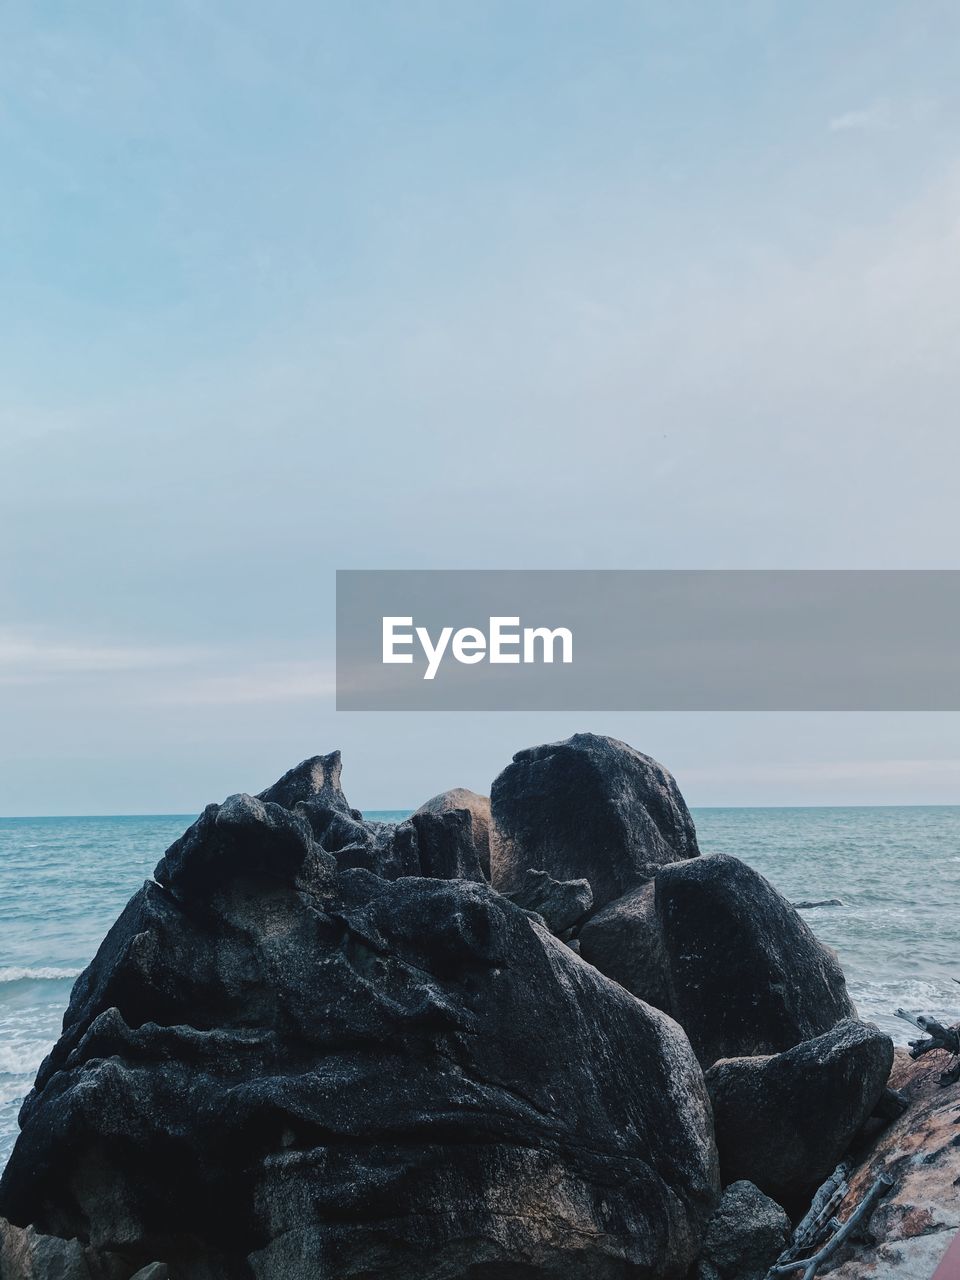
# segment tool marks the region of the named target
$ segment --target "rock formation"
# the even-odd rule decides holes
[[[777,1053],[816,1036],[855,1014],[837,958],[813,934],[794,908],[756,871],[729,855],[713,855],[666,865],[647,883],[627,893],[591,916],[579,931],[580,955],[640,998],[671,1014],[684,1028],[705,1068],[720,1058]]]
[[[390,881],[403,876],[462,878],[483,882],[487,879],[483,863],[489,862],[488,841],[483,840],[483,805],[472,807],[442,803],[447,795],[470,796],[467,792],[448,793],[429,802],[403,823],[391,823],[365,820],[360,812],[350,807],[340,786],[341,764],[339,751],[302,762],[256,798],[262,802],[273,803],[300,815],[310,829],[313,837],[332,858],[338,869],[362,868]]]
[[[0,1185],[0,1280],[130,1280],[162,1280],[419,1280],[756,1280],[786,1231],[777,1201],[795,1213],[882,1102],[892,1051],[888,1037],[856,1022],[837,961],[768,882],[733,857],[700,857],[693,823],[673,778],[655,761],[612,739],[582,733],[564,742],[520,752],[492,786],[492,807],[469,791],[444,792],[401,823],[370,822],[342,794],[339,753],[304,761],[265,791],[212,805],[163,855],[154,876],[130,901],[74,988],[60,1037],[21,1110],[21,1133]]]
[[[126,1258],[131,1271],[160,1259],[179,1277],[417,1277],[685,1277],[718,1194],[717,1162],[703,1077],[681,1028],[586,965],[520,908],[477,880],[409,875],[390,879],[353,864],[361,848],[390,875],[424,855],[424,822],[400,824],[412,833],[370,831],[330,792],[329,771],[309,762],[266,792],[293,805],[242,795],[210,807],[161,860],[155,877],[132,899],[74,989],[60,1041],[43,1066],[22,1111],[22,1132],[0,1186],[0,1210],[10,1221]],[[454,813],[424,816],[441,825],[456,846],[465,826]],[[350,822],[367,834],[344,843],[340,837]]]
[[[362,815],[357,811],[351,809],[341,789],[342,761],[340,751],[335,751],[324,756],[317,756],[307,759],[288,771],[274,784],[259,794],[257,798],[264,802],[270,802],[292,810],[300,802],[309,803],[313,812],[317,813],[327,810],[338,811],[359,820]]]
[[[75,1238],[68,1239],[40,1234],[33,1227],[19,1228],[0,1218],[0,1280],[169,1280],[169,1269],[166,1264],[155,1262],[131,1272],[131,1262],[123,1256],[93,1249]]]

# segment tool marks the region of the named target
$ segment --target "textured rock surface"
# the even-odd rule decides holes
[[[127,1280],[130,1272],[110,1272],[100,1268],[94,1258],[91,1266],[90,1252],[76,1239],[67,1240],[38,1234],[32,1227],[20,1228],[0,1219],[0,1280],[78,1280],[109,1280]]]
[[[939,1266],[945,1262],[945,1256],[958,1237],[954,1230],[946,1230],[880,1243],[872,1247],[861,1244],[848,1247],[836,1256],[847,1260],[834,1266],[827,1265],[818,1270],[818,1277],[830,1275],[835,1280],[932,1280]],[[958,1273],[957,1269],[960,1259],[951,1257],[955,1265],[941,1279],[952,1280]]]
[[[565,741],[520,751],[495,781],[491,790],[492,815],[498,836],[492,875],[495,888],[511,891],[529,867],[540,869],[561,881],[585,877],[590,881],[596,907],[601,907],[646,880],[663,864],[699,855],[694,824],[672,775],[653,759],[610,737],[579,733]]]
[[[727,1187],[708,1226],[699,1264],[697,1280],[764,1280],[768,1269],[788,1242],[791,1231],[790,1221],[782,1207],[748,1181],[737,1181]]]
[[[583,958],[640,998],[667,1012],[671,1009],[667,968],[667,957],[659,922],[655,909],[655,885],[651,882],[622,896],[591,917],[579,931],[580,952]]]
[[[465,879],[485,883],[487,879],[479,862],[473,830],[473,816],[468,810],[457,809],[438,814],[422,813],[414,814],[409,823],[415,833],[419,875],[429,878],[450,879]]]
[[[857,1202],[866,1193],[881,1168],[896,1180],[894,1188],[878,1207],[867,1224],[874,1245],[847,1248],[822,1273],[843,1280],[929,1280],[960,1228],[960,1129],[957,1108],[960,1104],[960,1086],[939,1087],[938,1075],[950,1061],[945,1055],[932,1054],[914,1063],[905,1050],[897,1049],[890,1084],[903,1092],[911,1104],[901,1117],[881,1131],[851,1178],[848,1205]]]
[[[31,1226],[20,1228],[0,1218],[0,1280],[168,1280],[168,1268],[163,1263],[152,1263],[142,1269],[119,1255],[95,1250],[77,1240],[40,1234]]]
[[[143,1267],[160,1258],[186,1280],[243,1274],[288,1280],[564,1277],[682,1280],[696,1255],[719,1189],[706,1086],[689,1044],[677,1025],[603,977],[514,905],[477,880],[408,877],[391,880],[342,864],[329,832],[361,821],[330,795],[330,769],[309,762],[259,798],[238,796],[208,810],[162,859],[155,878],[132,899],[74,989],[61,1039],[42,1067],[21,1115],[22,1131],[0,1185],[0,1213],[49,1234],[78,1235]],[[402,853],[422,856],[424,824],[409,823],[409,845],[398,845],[398,830],[360,842],[392,875]],[[426,817],[460,833],[464,824],[453,814]]]
[[[555,880],[546,873],[533,869],[528,869],[514,890],[507,895],[516,904],[543,917],[551,931],[558,936],[572,929],[582,918],[592,905],[592,892],[588,881],[584,879],[560,882]]]
[[[333,809],[349,815],[356,814],[348,804],[341,788],[342,763],[341,752],[335,751],[324,756],[315,756],[302,762],[287,772],[275,783],[257,796],[261,801],[274,803],[291,810],[300,802],[308,803],[317,809]]]
[[[845,1018],[856,1017],[841,968],[833,952],[820,943],[793,907],[756,871],[729,855],[715,855],[665,867],[657,874],[655,901],[666,956],[670,1013],[682,1024],[705,1068],[720,1058],[778,1053],[826,1031]]]
[[[874,1026],[849,1020],[821,1036],[774,1056],[726,1059],[718,1062],[705,1074],[713,1110],[724,1185],[743,1179],[750,1181],[792,1213],[804,1210],[813,1192],[832,1171],[873,1110],[887,1082],[893,1058],[892,1040]]]
[[[340,869],[362,868],[388,879],[410,876],[487,880],[481,861],[488,856],[488,841],[477,835],[487,821],[482,806],[440,804],[444,797],[435,798],[405,822],[393,823],[365,820],[360,812],[350,807],[341,789],[341,753],[337,752],[303,761],[255,799],[290,811],[308,827],[313,838]],[[179,841],[167,855],[167,861],[180,857]],[[473,792],[445,793],[469,798]]]
[[[493,839],[490,798],[463,788],[454,788],[433,797],[421,805],[414,816],[425,814],[441,815],[452,811],[465,810],[471,815],[473,843],[479,865],[487,881],[491,876],[491,851]]]

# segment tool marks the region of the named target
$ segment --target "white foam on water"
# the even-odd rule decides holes
[[[18,1107],[22,1100],[26,1091],[23,1082],[19,1079],[15,1078],[7,1080],[0,1079],[0,1108],[14,1104]]]
[[[848,988],[861,1018],[867,1021],[875,1022],[891,1035],[896,1043],[904,1045],[923,1034],[896,1016],[898,1007],[912,1015],[922,1014],[936,1018],[948,1026],[960,1022],[960,986],[948,979],[923,979],[914,977],[910,978],[864,981],[848,980]]]
[[[0,1044],[0,1075],[21,1076],[33,1077],[52,1046],[52,1040],[15,1040],[9,1043]],[[5,1091],[9,1087],[5,1085]]]
[[[12,967],[0,968],[0,984],[28,981],[52,981],[75,980],[83,970],[77,969],[60,968],[49,966],[38,967]]]

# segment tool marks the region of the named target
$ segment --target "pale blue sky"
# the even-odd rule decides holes
[[[333,570],[343,567],[956,567],[960,292],[960,11],[951,3],[391,3],[13,3],[0,10],[0,725],[0,813],[192,810],[235,789],[257,789],[303,755],[343,746],[349,796],[360,806],[408,806],[451,784],[484,789],[516,748],[586,727],[615,732],[665,760],[694,803],[958,801],[960,716],[925,716],[335,716],[331,703]]]

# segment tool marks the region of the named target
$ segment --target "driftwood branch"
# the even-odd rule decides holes
[[[924,1032],[926,1038],[917,1039],[909,1042],[910,1057],[915,1060],[932,1051],[943,1050],[955,1056],[960,1056],[960,1024],[946,1028],[937,1020],[931,1017],[912,1015],[899,1008],[896,1012],[897,1017]],[[960,1078],[960,1061],[949,1070],[941,1073],[940,1082],[942,1086],[957,1082]]]
[[[839,1224],[834,1232],[811,1257],[775,1264],[769,1271],[768,1276],[786,1275],[795,1271],[803,1271],[802,1280],[813,1280],[820,1266],[825,1262],[869,1219],[878,1203],[893,1188],[894,1180],[882,1173],[845,1222]]]
[[[794,1260],[801,1252],[815,1247],[823,1235],[834,1213],[839,1207],[848,1192],[848,1179],[852,1167],[845,1162],[837,1166],[833,1174],[823,1183],[814,1196],[809,1210],[794,1230],[790,1245],[777,1261],[783,1263]]]
[[[911,1015],[902,1009],[897,1009],[896,1016],[923,1031],[930,1038],[910,1042],[912,1050],[916,1046],[916,1052],[911,1052],[911,1057],[917,1058],[933,1050],[943,1049],[955,1055],[960,1054],[960,1025],[946,1028],[937,1020],[931,1017]]]

